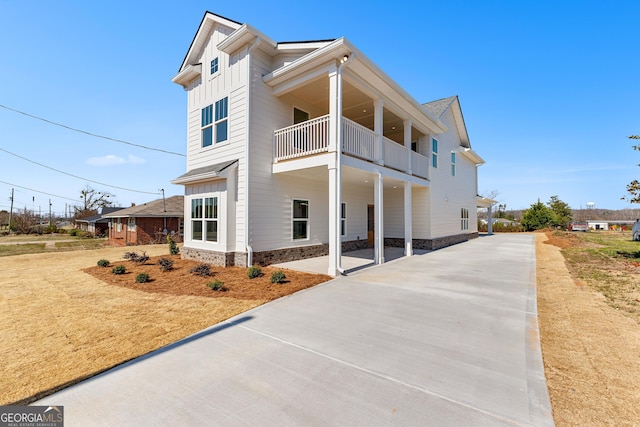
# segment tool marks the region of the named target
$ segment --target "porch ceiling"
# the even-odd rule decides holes
[[[343,79],[343,116],[348,118],[372,130],[374,129],[374,99],[369,95],[360,90],[346,79]],[[327,115],[329,111],[329,82],[328,78],[320,78],[309,83],[292,91],[291,95],[311,105],[320,110]],[[400,143],[404,141],[404,134],[403,119],[387,108],[383,108],[383,135],[388,138]],[[418,138],[424,134],[414,127],[412,127],[412,141]]]
[[[343,184],[358,186],[369,187],[373,189],[374,181],[377,177],[377,174],[355,168],[347,167],[343,167],[342,172],[342,180]],[[322,181],[328,184],[328,170],[326,166],[319,166],[317,167],[290,171],[282,174],[288,177],[293,177],[297,179],[303,180]],[[389,176],[385,177],[383,186],[385,190],[389,190],[403,188],[403,181]]]

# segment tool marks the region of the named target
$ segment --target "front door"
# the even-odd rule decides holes
[[[368,245],[370,246],[374,246],[374,231],[375,227],[374,218],[374,205],[368,205],[367,210],[367,233]]]

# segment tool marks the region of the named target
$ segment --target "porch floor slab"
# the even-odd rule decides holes
[[[375,266],[374,259],[374,248],[367,248],[348,252],[343,252],[341,261],[343,270],[348,274],[367,268]],[[329,255],[275,264],[276,267],[318,274],[327,274],[329,259]],[[404,248],[392,247],[385,247],[385,262],[389,262],[404,257]],[[420,255],[430,252],[426,250],[414,250],[414,255]]]

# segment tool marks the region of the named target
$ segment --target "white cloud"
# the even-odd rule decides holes
[[[134,165],[146,163],[146,160],[132,155],[128,155],[126,159],[125,158],[113,155],[104,155],[106,156],[88,158],[86,162],[92,166],[112,166],[126,164],[134,164]]]

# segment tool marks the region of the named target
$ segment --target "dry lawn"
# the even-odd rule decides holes
[[[243,268],[226,269],[214,268],[214,276],[198,278],[187,271],[197,263],[168,256],[168,245],[151,245],[132,249],[139,253],[144,251],[153,258],[141,266],[122,259],[123,254],[133,248],[107,248],[96,250],[0,257],[0,362],[2,369],[0,380],[0,405],[27,403],[112,367],[166,345],[271,300],[328,280],[329,276],[315,275],[285,270],[287,283],[271,285],[270,280],[271,268],[265,268],[263,277],[249,281]],[[119,276],[113,275],[110,268],[93,267],[99,259],[108,259],[113,264],[124,264],[129,273]],[[174,260],[174,271],[161,272],[156,262],[160,255]],[[213,292],[205,283],[217,280],[224,282],[227,292]],[[135,277],[139,271],[147,271],[153,281],[145,284],[136,284]]]
[[[629,426],[640,425],[640,327],[631,313],[627,313],[610,304],[594,283],[592,287],[572,277],[559,248],[568,248],[583,244],[577,237],[536,233],[537,284],[540,333],[545,370],[556,426]],[[636,281],[640,275],[637,270]]]

